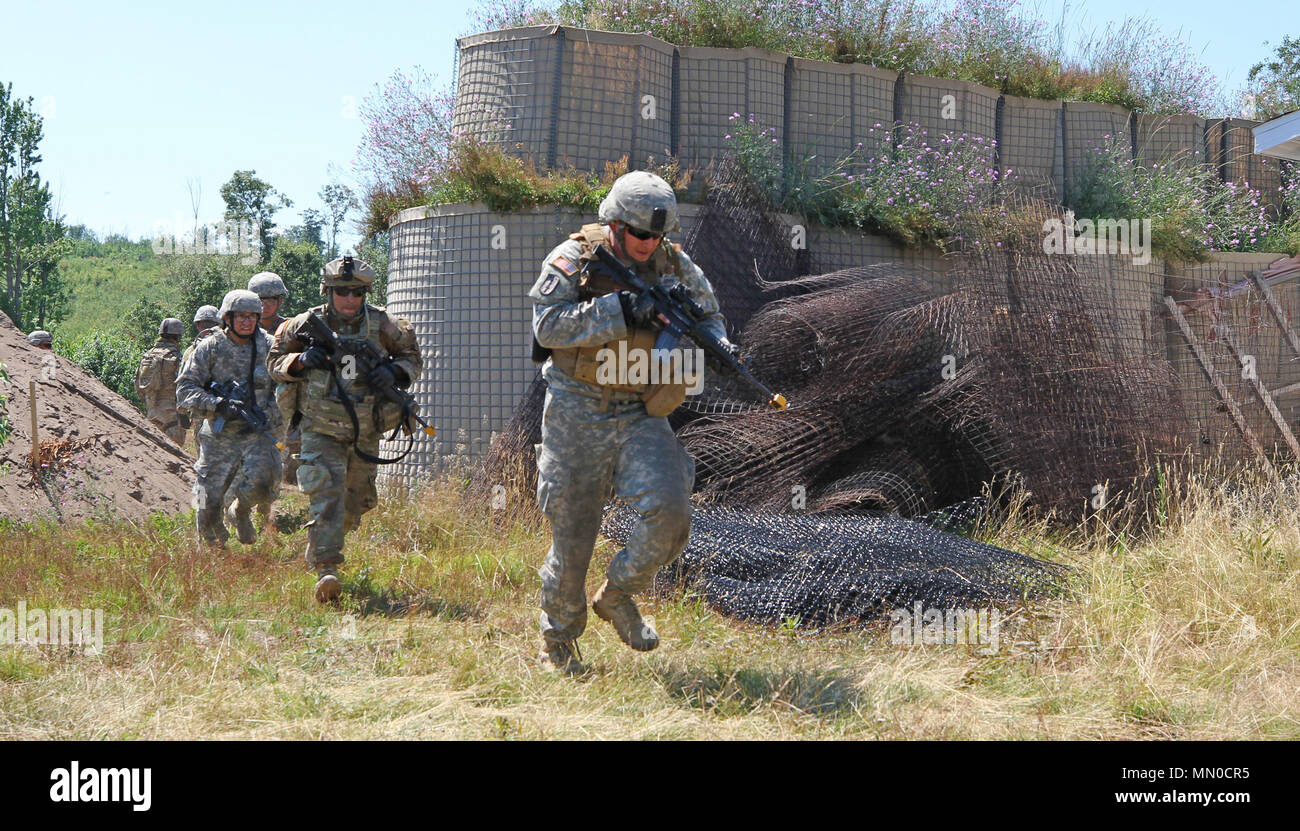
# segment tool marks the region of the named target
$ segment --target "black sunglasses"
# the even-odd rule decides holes
[[[364,297],[367,291],[367,287],[353,287],[349,288],[334,288],[333,291],[337,296],[350,297]]]
[[[639,239],[645,241],[662,239],[664,235],[661,233],[657,233],[639,230],[627,224],[626,228],[628,233]]]

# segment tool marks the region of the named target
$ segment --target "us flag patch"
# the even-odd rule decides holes
[[[577,264],[563,255],[559,255],[551,261],[551,264],[567,276],[573,276],[578,269]]]

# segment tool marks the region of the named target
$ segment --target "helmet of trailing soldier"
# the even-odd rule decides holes
[[[204,305],[199,307],[194,316],[193,322],[199,331],[203,331],[212,327],[221,325],[221,316],[217,307],[210,305]]]
[[[228,332],[241,339],[250,337],[260,321],[262,307],[261,300],[257,295],[250,291],[241,289],[236,289],[227,293],[224,297],[219,312],[220,317]],[[252,330],[243,331],[248,328],[239,324],[236,315],[240,313],[250,315],[252,322]]]
[[[30,345],[43,349],[52,349],[52,334],[45,330],[35,330],[27,335],[27,339]]]
[[[647,259],[664,235],[680,229],[677,201],[671,185],[661,177],[647,171],[632,171],[618,178],[599,207],[598,218],[616,228],[615,241],[621,249],[641,261]],[[629,231],[635,240],[628,240]]]
[[[279,275],[268,271],[264,271],[254,275],[250,278],[247,288],[261,298],[263,306],[262,314],[263,318],[273,318],[277,316],[282,305],[287,299],[287,289]]]
[[[335,311],[343,317],[353,317],[360,312],[364,303],[365,294],[376,278],[376,272],[364,261],[348,255],[331,261],[322,269],[321,294],[328,297]]]
[[[183,322],[175,318],[167,318],[160,322],[158,333],[159,338],[178,340],[183,333]]]

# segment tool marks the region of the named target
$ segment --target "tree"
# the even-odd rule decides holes
[[[127,313],[121,327],[122,333],[141,349],[148,349],[156,342],[161,321],[169,316],[168,312],[157,302],[142,296]]]
[[[254,170],[236,171],[230,180],[220,188],[220,194],[226,206],[225,219],[229,221],[251,223],[257,227],[261,243],[261,261],[264,265],[270,260],[272,245],[273,215],[282,209],[292,207],[293,203],[287,196],[273,189],[271,185],[256,177]]]
[[[332,260],[339,256],[337,241],[339,229],[345,221],[349,212],[360,206],[354,194],[346,185],[340,183],[325,185],[318,194],[325,206],[327,219],[326,226],[329,231],[329,245],[327,257]]]
[[[15,99],[10,85],[0,85],[0,270],[4,276],[4,295],[0,304],[17,324],[27,326],[33,318],[30,313],[34,308],[42,320],[58,311],[61,292],[55,271],[59,259],[68,251],[63,241],[62,218],[56,219],[51,207],[52,195],[47,184],[43,183],[35,167],[42,161],[37,148],[43,136],[42,118],[33,110],[33,98]],[[24,299],[24,292],[34,291],[35,296]]]
[[[325,244],[323,240],[323,229],[326,222],[322,212],[309,208],[301,212],[302,224],[291,227],[281,239],[285,240],[308,243],[319,249],[323,255],[325,251]]]
[[[279,313],[287,317],[302,312],[320,302],[319,288],[321,272],[324,262],[320,247],[310,241],[283,237],[274,248],[269,269],[279,275],[284,282],[289,293],[289,299]]]
[[[1248,85],[1253,95],[1257,119],[1267,120],[1300,108],[1300,38],[1284,37],[1281,44],[1275,49],[1275,59],[1255,64],[1248,73]]]
[[[387,273],[389,258],[389,247],[390,237],[388,231],[384,231],[362,241],[358,250],[358,256],[370,265],[376,271],[376,278],[370,289],[368,302],[377,305],[386,305]]]

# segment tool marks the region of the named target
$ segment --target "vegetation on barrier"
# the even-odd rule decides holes
[[[545,23],[654,36],[679,46],[762,47],[809,59],[865,64],[915,74],[972,81],[1011,95],[1116,104],[1141,113],[1207,113],[1219,107],[1219,84],[1187,44],[1161,33],[1150,20],[1130,18],[1107,26],[1076,43],[1065,44],[1061,31],[1010,0],[753,0],[485,0],[476,12],[476,32]]]

